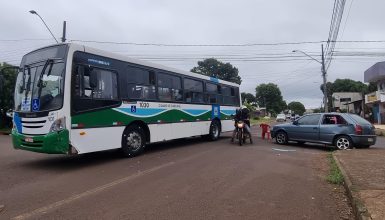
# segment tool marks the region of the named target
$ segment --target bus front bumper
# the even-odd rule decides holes
[[[65,129],[61,131],[49,133],[45,135],[27,135],[21,134],[14,130],[12,130],[12,134],[13,145],[15,149],[19,149],[36,152],[42,153],[53,154],[69,154],[69,131]]]

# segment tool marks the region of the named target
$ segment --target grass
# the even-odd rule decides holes
[[[342,185],[344,181],[344,180],[343,176],[332,155],[332,153],[329,153],[327,157],[330,163],[330,168],[328,176],[326,178],[329,183],[333,184]]]
[[[256,120],[257,119],[251,119],[250,122],[252,125],[258,125],[262,123],[266,123],[268,124],[274,121],[276,119],[272,118],[268,118],[268,119],[262,117]]]

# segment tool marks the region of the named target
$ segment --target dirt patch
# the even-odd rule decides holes
[[[320,154],[314,157],[313,163],[312,165],[318,175],[323,188],[329,193],[327,197],[326,194],[324,200],[330,200],[324,202],[331,202],[336,210],[338,211],[340,219],[347,219],[351,220],[355,219],[351,205],[349,202],[345,189],[343,185],[335,184],[328,183],[328,182],[326,177],[330,174],[330,163],[328,157],[328,153],[323,153],[325,154]]]

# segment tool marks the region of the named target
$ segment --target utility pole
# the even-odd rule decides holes
[[[63,21],[63,29],[62,38],[61,39],[63,43],[66,41],[66,21]]]
[[[323,78],[323,82],[324,98],[324,112],[329,112],[328,109],[328,103],[327,88],[326,81],[327,83],[326,77],[327,71],[326,73],[325,64],[324,53],[323,44],[321,44],[322,58],[322,64],[321,62],[322,66],[321,69]]]

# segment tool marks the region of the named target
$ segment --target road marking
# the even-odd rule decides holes
[[[294,152],[297,150],[290,149],[286,149],[272,148],[272,150],[284,152]]]
[[[172,165],[176,163],[174,162],[170,162],[165,164],[134,174],[117,180],[101,186],[95,188],[76,195],[74,195],[66,199],[59,201],[47,206],[40,208],[28,213],[22,214],[11,219],[13,219],[18,220],[30,218],[31,217],[38,214],[46,213],[47,211],[72,202],[81,198],[92,195],[105,190],[122,183],[147,174],[154,172],[158,170]]]
[[[163,168],[171,166],[177,163],[184,162],[192,159],[208,152],[216,150],[216,148],[210,150],[204,151],[183,159],[176,161],[169,162],[149,169],[144,171],[140,171],[135,174],[122,178],[101,186],[91,189],[79,194],[74,195],[65,199],[55,202],[51,204],[34,210],[30,212],[25,213],[12,218],[14,220],[21,220],[30,218],[37,215],[44,214],[51,210],[70,203],[76,200],[104,191],[117,185],[147,174],[154,172]]]

